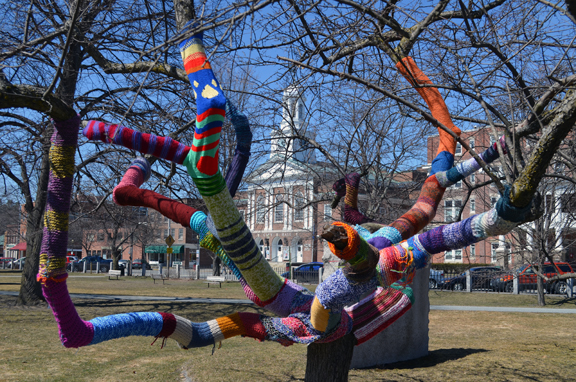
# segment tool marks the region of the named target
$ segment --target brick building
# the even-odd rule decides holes
[[[310,132],[306,131],[305,118],[304,96],[297,87],[290,87],[285,90],[283,100],[284,104],[283,119],[279,129],[271,133],[271,146],[269,159],[252,172],[245,180],[246,187],[236,195],[235,200],[239,209],[266,259],[274,263],[281,263],[289,260],[294,263],[303,263],[322,260],[325,248],[318,236],[326,223],[340,219],[339,211],[332,211],[331,206],[332,195],[331,190],[332,184],[339,176],[336,170],[330,164],[317,161],[313,149],[307,147],[304,141],[297,139],[290,139],[292,128],[311,138]]]
[[[169,261],[171,265],[179,264],[187,268],[197,259],[199,247],[198,242],[198,235],[190,228],[171,221],[154,210],[141,207],[138,210],[138,220],[136,224],[127,225],[118,229],[85,229],[83,235],[82,256],[100,256],[106,259],[111,259],[113,247],[118,247],[122,254],[121,258],[126,260],[143,259],[154,265],[162,264],[166,266]],[[200,254],[201,266],[208,266],[213,262],[207,250],[201,249]],[[174,239],[172,255],[168,256],[167,251],[166,238],[170,235]],[[198,200],[194,199],[184,199],[182,203],[196,207]]]
[[[509,268],[526,263],[530,259],[531,243],[531,234],[524,235],[517,228],[513,233],[505,236],[493,237],[462,249],[449,251],[433,256],[433,263],[451,262],[456,263],[477,263],[494,264]],[[499,198],[499,192],[493,183],[486,185],[490,180],[483,170],[479,170],[464,182],[460,182],[447,189],[432,225],[427,228],[432,228],[436,224],[443,224],[464,219],[486,211],[493,207]],[[575,257],[576,249],[576,223],[568,215],[576,211],[576,203],[566,201],[566,196],[574,195],[566,192],[566,186],[559,182],[546,185],[546,179],[542,181],[541,188],[544,195],[544,204],[550,220],[546,235],[551,235],[555,244],[552,251],[556,261],[569,261]],[[491,128],[484,127],[462,132],[461,138],[465,140],[479,154],[489,147],[499,137],[494,135]],[[437,151],[439,136],[435,135],[428,138],[427,158],[429,167]],[[458,144],[456,150],[455,163],[469,159],[471,155]],[[497,175],[504,177],[500,162],[497,160],[490,165],[491,170]],[[534,225],[524,225],[523,230],[530,232],[534,230]]]

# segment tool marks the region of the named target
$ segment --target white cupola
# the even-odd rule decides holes
[[[279,156],[283,156],[307,163],[316,163],[314,149],[307,148],[307,142],[300,139],[292,139],[296,132],[307,137],[314,138],[313,134],[307,131],[305,98],[301,87],[295,85],[291,85],[283,92],[283,105],[282,120],[280,125],[280,129],[274,129],[271,133],[271,150],[270,157]]]

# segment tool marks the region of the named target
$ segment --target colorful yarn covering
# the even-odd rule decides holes
[[[493,210],[458,223],[440,227],[378,251],[371,243],[379,236],[366,240],[350,227],[342,224],[348,234],[349,244],[346,251],[335,251],[348,261],[347,268],[339,270],[318,286],[315,294],[278,276],[264,259],[234,204],[232,196],[243,173],[249,154],[251,138],[247,121],[235,108],[226,106],[226,100],[213,74],[202,45],[202,35],[196,35],[181,44],[182,58],[197,100],[198,110],[197,124],[192,147],[187,148],[177,142],[141,134],[127,128],[93,122],[85,131],[85,136],[125,146],[185,165],[204,199],[213,221],[215,233],[210,232],[205,214],[148,190],[139,189],[150,175],[150,166],[142,157],[134,160],[114,192],[114,201],[119,204],[151,207],[182,225],[188,225],[200,235],[202,245],[219,255],[239,278],[249,298],[281,317],[272,317],[250,313],[237,313],[205,322],[195,323],[173,314],[144,312],[112,315],[85,321],[80,319],[68,294],[64,259],[67,239],[67,222],[79,118],[57,123],[51,153],[51,168],[41,266],[38,278],[43,282],[43,292],[53,311],[59,327],[62,343],[67,347],[78,347],[133,335],[142,335],[175,339],[183,348],[210,346],[224,339],[239,335],[278,342],[283,345],[333,341],[353,331],[359,344],[364,342],[388,326],[408,310],[412,303],[411,288],[398,286],[408,284],[415,270],[426,265],[431,254],[468,245],[491,235],[504,234],[521,222],[526,210],[512,207],[506,193]],[[218,168],[219,137],[225,110],[238,122],[237,137],[239,158],[237,167],[225,181]],[[401,230],[385,226],[394,242],[405,238]],[[354,278],[359,272],[371,276],[359,283]],[[444,139],[443,143],[450,152],[453,147]],[[447,173],[446,177],[450,182],[457,178]],[[436,181],[432,188],[439,188],[441,184]],[[162,151],[156,148],[159,141]]]
[[[368,235],[364,234],[365,238],[374,239],[370,242],[379,249],[385,248],[402,240],[406,240],[424,228],[434,217],[439,204],[446,188],[465,178],[481,168],[478,162],[472,158],[452,167],[456,145],[456,141],[444,130],[438,129],[440,137],[440,143],[437,155],[432,164],[431,174],[425,182],[416,203],[410,210],[395,221],[388,227],[384,227],[372,234]],[[333,183],[333,188],[338,198],[345,196],[344,220],[349,223],[359,225],[374,221],[360,212],[357,205],[359,187],[361,176],[355,172]],[[434,117],[458,135],[462,132],[453,124],[446,105],[437,89],[433,87],[415,87],[427,103]],[[397,68],[412,85],[427,84],[432,83],[418,67],[411,58],[407,57],[397,64]],[[479,156],[487,163],[491,163],[500,156],[495,143]],[[503,136],[499,141],[505,153],[506,147]]]

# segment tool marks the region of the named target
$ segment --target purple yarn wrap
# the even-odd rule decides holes
[[[70,199],[73,181],[73,176],[68,176],[64,178],[59,178],[50,171],[48,189],[46,211],[53,211],[59,213],[68,213],[70,206]],[[51,138],[52,146],[69,147],[77,147],[78,133],[80,122],[80,116],[77,115],[66,121],[54,121],[54,132]],[[41,252],[47,254],[51,257],[65,257],[66,253],[68,237],[68,230],[62,231],[50,231],[44,226]]]
[[[294,299],[298,292],[305,288],[288,280],[286,280],[284,285],[275,297],[273,301],[265,305],[266,309],[276,314],[281,317],[285,317],[289,316],[292,312],[291,311],[292,303]]]
[[[48,273],[42,275],[42,268],[39,276],[45,276],[42,285],[42,291],[45,298],[52,310],[59,329],[60,338],[63,345],[69,348],[75,348],[90,344],[94,335],[94,329],[91,323],[81,320],[69,295],[65,279],[53,280]],[[61,214],[69,214],[73,175],[62,178],[57,177],[52,170],[52,166],[56,167],[63,164],[55,162],[51,164],[51,171],[49,177],[46,212],[55,212]],[[66,121],[60,121],[54,122],[55,129],[51,139],[52,147],[67,147],[76,148],[80,121],[80,117],[76,116]],[[61,258],[66,256],[68,236],[68,230],[50,230],[44,226],[41,250],[41,254],[48,254],[48,259]]]
[[[81,320],[69,295],[65,281],[60,282],[56,282],[52,280],[47,280],[45,285],[42,286],[43,294],[51,308],[58,326],[60,339],[63,345],[68,348],[76,348],[89,345],[93,339],[94,333],[94,329],[92,323]]]

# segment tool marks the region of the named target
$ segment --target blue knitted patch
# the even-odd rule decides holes
[[[357,224],[353,227],[360,236],[366,240],[368,240],[371,234],[369,230]]]
[[[192,323],[193,332],[192,341],[188,344],[188,348],[204,347],[206,346],[213,345],[215,342],[209,326],[205,321],[201,323]]]
[[[210,214],[209,214],[206,219],[205,222],[207,228],[219,241],[220,239],[215,224]]]
[[[402,237],[400,232],[395,228],[393,227],[387,226],[381,228],[369,236],[368,240],[373,238],[380,237],[386,238],[391,241],[392,244],[396,244],[402,241]]]
[[[453,167],[447,171],[446,176],[449,181],[454,184],[463,179],[464,177],[459,171],[457,167]]]
[[[429,175],[430,176],[440,171],[446,171],[453,167],[454,160],[454,156],[450,153],[446,151],[442,151],[436,156],[432,162],[431,171]]]
[[[335,312],[339,311],[345,307],[357,302],[367,293],[374,290],[378,284],[375,277],[369,281],[364,283],[353,283],[343,274],[342,269],[339,269],[331,275],[322,283],[318,286],[315,292],[316,296],[321,304],[327,309],[331,309]]]
[[[208,232],[208,229],[206,225],[206,218],[207,218],[205,213],[201,211],[196,211],[192,216],[190,221],[190,225],[191,229],[198,233],[201,241],[204,238]]]
[[[531,203],[527,206],[523,208],[517,207],[511,204],[510,197],[511,186],[507,185],[502,195],[495,205],[495,208],[497,212],[499,217],[510,222],[518,223],[523,221],[528,212],[530,211]]]
[[[423,268],[427,265],[429,256],[427,252],[426,252],[421,244],[414,237],[410,237],[407,241],[408,246],[412,248],[413,259],[417,269]]]
[[[95,344],[113,339],[131,336],[157,336],[163,328],[163,320],[161,315],[156,312],[136,312],[134,313],[120,314],[101,317],[97,317],[89,321],[94,326],[94,336],[90,344]]]

